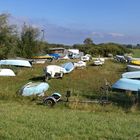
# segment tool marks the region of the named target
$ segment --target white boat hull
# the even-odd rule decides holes
[[[0,76],[16,76],[14,72],[10,69],[0,69]]]
[[[140,71],[140,66],[132,65],[127,65],[127,71]]]
[[[0,60],[0,65],[12,65],[17,66],[28,67],[32,67],[32,66],[29,61],[25,60],[9,59],[5,59],[7,60]]]

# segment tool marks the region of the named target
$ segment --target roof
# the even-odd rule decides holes
[[[49,48],[49,50],[65,50],[65,48]]]

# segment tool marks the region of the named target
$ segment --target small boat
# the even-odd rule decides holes
[[[125,58],[127,63],[129,63],[133,60],[135,59],[131,56],[129,55],[124,55],[124,59]]]
[[[134,71],[132,72],[126,72],[122,74],[122,78],[136,79],[140,79],[140,71]]]
[[[16,76],[14,72],[10,69],[0,69],[0,76]]]
[[[66,60],[70,59],[68,55],[67,54],[64,56],[62,56],[58,59],[61,59],[64,60],[62,59]]]
[[[132,65],[127,65],[127,71],[140,71],[140,66]]]
[[[60,55],[56,53],[52,53],[54,54],[50,54],[48,55],[52,57],[56,60],[60,58]]]
[[[47,54],[45,55],[41,55],[31,57],[34,59],[49,59],[53,58],[53,57]]]
[[[99,60],[95,60],[93,63],[93,65],[97,66],[101,66],[100,65],[102,66],[104,63]]]
[[[97,60],[96,59],[93,63],[93,65],[98,66],[103,64],[101,61]]]
[[[43,82],[39,82],[33,83],[34,82],[30,82],[26,84],[20,89],[19,93],[23,96],[30,96],[35,95],[40,96],[44,96],[45,91],[47,91],[49,87],[48,83]]]
[[[29,61],[25,60],[9,59],[5,59],[7,60],[0,60],[0,65],[12,65],[17,66],[28,67],[32,67],[31,63]]]
[[[32,64],[43,64],[47,61],[44,59],[34,59],[32,62]]]
[[[132,59],[131,64],[138,65],[140,66],[140,60],[133,60]]]
[[[60,66],[56,65],[49,65],[44,68],[45,75],[45,79],[46,81],[52,78],[62,78],[63,76],[63,72],[64,74],[65,69]]]
[[[140,89],[140,80],[129,79],[125,78],[122,78],[120,79],[112,85],[112,88],[115,89],[123,90],[130,91],[137,91],[137,93]]]
[[[62,68],[64,68],[64,72],[63,70],[64,73],[69,73],[74,70],[75,67],[73,63],[72,62],[68,62],[66,63],[61,65]]]
[[[74,67],[78,68],[85,67],[86,67],[86,62],[80,61],[74,63]]]
[[[114,59],[119,62],[127,62],[127,60],[124,55],[116,55]]]
[[[90,57],[88,56],[81,56],[81,61],[87,62],[85,61],[90,61]]]
[[[103,58],[98,58],[92,63],[96,66],[103,65],[105,63],[105,59]]]

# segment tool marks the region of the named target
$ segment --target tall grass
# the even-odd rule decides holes
[[[24,140],[33,139],[38,139],[45,140],[47,139],[54,140],[58,139],[59,140],[67,139],[72,140],[72,139],[76,140],[95,139],[120,139],[124,140],[133,139],[137,139],[140,133],[140,118],[139,120],[140,115],[133,113],[134,114],[129,113],[127,114],[121,111],[116,111],[108,112],[104,111],[96,112],[75,110],[64,108],[58,108],[57,106],[52,109],[48,109],[48,108],[43,106],[29,105],[24,104],[24,105],[14,102],[7,102],[5,103],[1,101],[0,104],[1,107],[0,112],[0,138],[5,140],[16,139],[26,139]]]

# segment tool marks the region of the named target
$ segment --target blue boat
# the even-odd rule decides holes
[[[132,72],[127,72],[122,74],[122,78],[136,79],[140,79],[140,71],[134,71]]]
[[[30,96],[35,95],[40,96],[44,96],[45,91],[47,91],[49,87],[48,83],[42,82],[38,82],[34,83],[30,82],[28,83],[21,88],[20,90],[20,94],[23,96]]]
[[[17,66],[28,67],[32,67],[31,63],[29,61],[25,60],[9,59],[5,59],[7,60],[0,60],[0,65],[12,65]]]
[[[65,69],[64,73],[69,73],[74,70],[75,67],[73,63],[71,62],[67,62],[69,63],[62,64],[61,67]]]
[[[56,60],[60,58],[60,55],[56,53],[52,53],[54,54],[48,54],[51,56],[55,59],[56,59]]]
[[[125,90],[128,91],[126,90],[131,91],[138,91],[136,92],[140,91],[140,80],[128,79],[126,78],[122,78],[120,79],[112,85],[112,88],[115,89]]]

